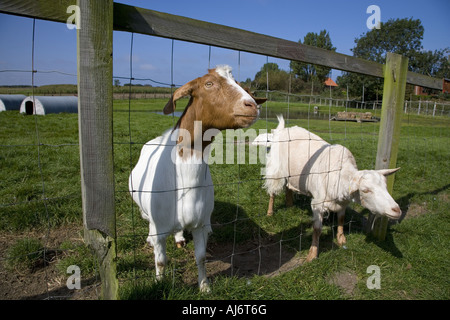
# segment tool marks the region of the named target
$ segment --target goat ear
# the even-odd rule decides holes
[[[259,105],[266,102],[267,100],[267,98],[258,98],[254,97],[255,102]]]
[[[245,87],[244,90],[254,99],[257,104],[258,105],[259,105],[267,101],[267,98],[263,98],[255,97],[248,87]]]
[[[384,175],[384,176],[388,176],[396,172],[401,168],[399,167],[400,168],[391,169],[387,169],[375,170],[378,172]]]
[[[164,115],[165,114],[169,114],[174,112],[176,107],[176,101],[183,97],[190,96],[195,87],[196,81],[197,80],[192,80],[186,84],[176,90],[165,106],[163,110]]]
[[[361,178],[361,176],[360,174],[356,174],[350,181],[349,188],[349,194],[352,194],[358,191],[359,191],[359,186]],[[359,170],[358,173],[360,172]]]

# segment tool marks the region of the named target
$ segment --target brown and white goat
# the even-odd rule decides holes
[[[230,66],[220,66],[215,69],[209,70],[208,74],[189,82],[176,90],[163,110],[166,115],[175,111],[177,102],[181,97],[190,96],[189,102],[175,127],[167,131],[162,135],[150,141],[143,146],[140,157],[129,178],[129,191],[140,209],[142,217],[149,221],[149,234],[147,240],[154,248],[156,272],[157,279],[162,278],[167,261],[166,254],[166,240],[168,235],[175,233],[175,240],[180,245],[184,243],[183,232],[184,228],[192,232],[198,269],[198,282],[201,291],[209,291],[205,265],[207,239],[211,229],[210,218],[214,205],[214,189],[207,161],[205,149],[212,141],[212,137],[222,129],[234,129],[247,127],[255,122],[259,114],[259,106],[264,100],[256,99],[239,86],[232,76]]]
[[[270,145],[271,149],[267,156],[265,176],[265,188],[270,196],[268,214],[273,215],[274,196],[280,193],[284,189],[312,197],[311,206],[313,213],[313,238],[307,261],[310,261],[318,256],[318,250],[319,238],[321,233],[323,216],[325,212],[337,212],[338,220],[337,242],[341,246],[347,242],[343,232],[343,227],[346,208],[351,201],[359,203],[376,215],[386,216],[391,219],[396,220],[401,217],[401,211],[398,205],[387,191],[386,181],[385,177],[396,172],[400,168],[381,170],[358,170],[355,159],[350,151],[342,145],[331,145],[318,136],[303,128],[295,127],[285,128],[283,116],[278,116],[279,124],[271,135],[258,136],[255,144]]]

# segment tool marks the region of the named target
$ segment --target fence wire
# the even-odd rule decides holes
[[[241,175],[242,166],[239,162],[236,167],[235,177],[228,181],[215,181],[213,185],[216,191],[222,188],[227,188],[232,187],[235,191],[235,209],[230,220],[214,222],[210,225],[204,227],[212,227],[214,236],[214,231],[228,226],[232,226],[232,234],[227,242],[220,244],[214,241],[211,245],[210,253],[207,259],[207,267],[219,263],[230,264],[227,267],[230,276],[242,275],[242,265],[236,266],[236,261],[239,257],[257,255],[254,257],[258,262],[253,274],[261,275],[264,268],[263,263],[263,251],[267,249],[273,250],[273,248],[277,249],[276,253],[270,253],[277,257],[277,266],[279,270],[285,261],[283,259],[283,250],[288,251],[292,251],[292,245],[284,247],[286,244],[295,242],[299,245],[294,249],[298,252],[302,252],[302,237],[304,237],[303,225],[299,225],[297,234],[293,235],[286,235],[282,229],[276,240],[268,240],[269,236],[262,237],[264,231],[261,226],[260,220],[265,218],[265,204],[267,199],[263,192],[259,192],[258,201],[258,212],[257,217],[243,216],[241,211],[246,210],[241,207],[242,189],[245,185],[256,184],[261,191],[264,179],[259,176],[244,179]],[[255,218],[256,220],[253,240],[248,238],[243,244],[240,235],[239,224],[254,222]],[[145,142],[135,142],[131,137],[131,127],[129,128],[130,140],[130,173],[136,159],[131,160],[132,156],[132,150],[131,146],[138,145],[169,147],[169,145],[159,143]],[[148,193],[152,194],[161,193],[171,193],[193,188],[194,187],[184,188],[175,187],[171,189],[158,191],[138,189],[133,187],[132,193]],[[142,241],[146,238],[149,234],[145,233],[136,234],[135,226],[135,210],[132,208],[133,234],[129,235],[119,235],[119,237],[126,237]],[[173,281],[179,277],[179,274],[186,273],[186,266],[181,266],[185,261],[177,262],[172,260],[174,264],[171,271]],[[133,66],[132,62],[133,56],[133,36],[130,45],[130,76],[127,80],[131,83],[133,79]],[[290,98],[295,96],[289,86],[289,92],[284,94],[287,98],[287,116],[286,123],[292,119],[289,117],[290,107]],[[328,224],[334,237],[334,230],[337,226],[335,222],[334,215],[332,215],[332,221],[327,222],[328,216],[325,220],[325,225]],[[266,118],[266,130],[269,122],[268,114],[270,99],[265,104],[262,111]],[[173,63],[174,48],[172,39],[171,64],[171,79],[173,83],[174,74]],[[352,218],[344,224],[346,229],[350,230],[354,221]],[[228,248],[229,252],[219,252],[215,249],[221,245]],[[308,100],[308,114],[312,108],[312,102],[314,97],[311,95]],[[128,98],[129,112],[132,112],[131,104],[132,98],[131,89]],[[135,268],[133,272],[133,280],[142,279],[142,274],[138,276]],[[116,189],[117,194],[121,193],[125,194],[129,193],[128,189]],[[208,68],[210,68],[211,54],[211,49],[209,48]],[[267,85],[266,97],[269,97],[272,92]],[[134,266],[138,265],[136,253],[134,253]],[[240,53],[238,53],[238,70],[240,70]],[[319,172],[316,174],[329,174],[332,170],[324,172]],[[190,265],[194,273],[196,269],[195,265],[191,263]],[[329,129],[329,134],[332,139],[332,130],[330,124]],[[237,156],[239,159],[241,150],[237,148]],[[295,266],[301,264],[301,260],[297,259]],[[164,235],[163,233],[151,234],[150,236]],[[240,137],[238,137],[238,143],[244,143]],[[131,126],[131,114],[129,117],[129,126]],[[267,72],[267,84],[269,84],[269,76]],[[295,139],[290,139],[287,141],[295,141]],[[285,218],[281,215],[282,222]],[[309,116],[307,120],[309,128]],[[292,175],[288,177],[294,177],[297,175]],[[136,205],[131,201],[133,207]],[[236,142],[233,139],[232,145]],[[233,211],[230,205],[230,211]],[[176,286],[174,282],[171,285]],[[252,244],[248,244],[249,240]]]
[[[304,220],[310,205],[310,199],[296,195],[296,206],[291,210],[277,204],[276,216],[270,221],[266,214],[268,197],[263,190],[264,177],[258,176],[249,176],[245,166],[239,163],[235,166],[234,175],[227,182],[213,176],[219,170],[218,165],[211,165],[216,169],[212,173],[216,193],[233,191],[227,204],[223,202],[224,196],[219,197],[221,210],[231,212],[223,218],[214,216],[217,212],[213,211],[213,222],[208,227],[212,227],[213,235],[208,247],[207,269],[214,269],[213,277],[219,274],[226,274],[230,276],[245,276],[280,273],[284,264],[294,259],[290,269],[302,264],[305,252],[310,244],[310,230],[311,221]],[[151,78],[133,78],[133,56],[134,36],[131,32],[129,76],[113,76],[115,78],[129,81],[128,104],[128,142],[114,141],[115,154],[119,153],[118,146],[128,145],[127,175],[117,175],[116,201],[120,203],[119,221],[124,225],[118,225],[119,277],[120,282],[154,279],[153,257],[151,249],[144,243],[149,234],[144,231],[146,227],[144,222],[140,221],[138,210],[129,194],[127,179],[136,162],[136,149],[148,144],[139,140],[133,133],[132,123],[133,117],[139,117],[132,108],[133,96],[132,87],[133,81],[142,80],[169,86],[173,89],[179,86],[174,84],[174,51],[176,42],[172,39],[170,67],[170,84]],[[33,114],[35,143],[23,144],[0,144],[0,148],[36,148],[36,164],[40,180],[40,198],[24,201],[0,203],[0,209],[42,202],[46,223],[42,236],[43,247],[26,255],[43,254],[45,276],[42,285],[46,294],[39,296],[45,299],[64,299],[72,296],[58,294],[49,284],[55,281],[54,274],[49,272],[48,264],[55,250],[50,248],[50,239],[54,223],[49,212],[58,209],[53,203],[59,200],[78,199],[80,195],[72,193],[63,196],[53,197],[49,196],[44,172],[46,168],[43,159],[43,148],[78,147],[78,143],[47,144],[41,138],[42,125],[39,116]],[[261,111],[261,119],[265,119],[267,133],[273,125],[273,117],[270,113],[271,106],[279,101],[281,95],[285,104],[286,123],[300,124],[312,132],[315,128],[312,123],[315,103],[318,103],[329,120],[331,114],[331,107],[337,104],[350,108],[342,99],[317,98],[312,92],[309,96],[293,94],[290,85],[287,93],[271,91],[269,87],[269,73],[267,73],[267,90],[262,92],[268,99]],[[359,152],[363,152],[368,143],[373,148],[377,141],[377,125],[360,124],[359,137],[354,134],[355,128],[349,128],[346,121],[343,127],[335,128],[333,123],[329,121],[328,131],[320,133],[328,135],[328,142],[347,144],[360,141]],[[167,255],[172,257],[169,276],[174,287],[178,285],[180,280],[192,283],[195,278],[196,268],[191,245],[177,253],[172,249]],[[420,102],[416,110],[408,100],[404,110],[406,114],[449,115],[445,105],[439,110],[439,105]],[[31,60],[32,70],[0,70],[0,72],[29,72],[31,77],[32,96],[34,100],[35,77],[37,74],[50,72],[71,75],[57,70],[47,71],[37,71],[35,64],[35,19],[33,19]],[[298,223],[290,230],[269,230],[271,225],[276,223],[282,226],[292,224],[288,219],[292,210],[299,211],[298,206],[303,213]],[[308,103],[307,118],[301,121],[296,118],[291,105],[299,100]],[[344,226],[347,234],[362,229],[362,223],[351,214]],[[332,235],[332,239],[336,239],[335,230],[337,225],[334,213],[325,217],[324,226]],[[161,192],[177,192],[184,188],[160,191],[146,190],[133,190],[132,192],[150,193]],[[435,142],[431,137],[423,140],[423,147],[432,149]],[[358,163],[359,168],[373,168],[375,164],[375,157],[370,161],[362,164]],[[275,267],[265,265],[267,255],[275,259]],[[373,113],[379,116],[378,102],[373,102]],[[238,79],[240,78],[241,56],[239,51],[238,56]],[[121,247],[132,248],[131,264],[126,250]],[[259,190],[258,194],[249,194],[245,190],[248,185],[252,191]],[[208,47],[208,69],[211,62],[211,47]],[[429,176],[429,169],[425,168],[422,173],[423,177]],[[231,227],[233,231],[229,234],[220,231]],[[316,174],[330,174],[334,170],[327,170]],[[131,219],[131,230],[128,230],[127,218]],[[172,114],[172,125],[176,124],[176,117]],[[250,195],[256,203],[251,203],[248,209]],[[93,286],[91,290],[95,290],[98,297],[98,286]],[[301,175],[290,175],[286,178],[299,177]],[[442,159],[443,163],[448,165],[448,159]],[[436,136],[442,135],[441,131],[436,131]],[[115,172],[122,170],[116,165]],[[239,160],[241,150],[237,147]],[[126,203],[125,210],[122,209],[122,203]],[[335,245],[332,240],[330,245],[333,249]],[[285,142],[292,142],[296,139],[289,139]],[[419,150],[405,150],[414,153]],[[222,238],[214,237],[215,232]],[[427,162],[427,152],[423,163]],[[238,141],[242,142],[242,137],[238,137]],[[420,135],[414,138],[420,140]],[[244,270],[247,263],[248,270]],[[15,256],[9,259],[19,258]]]

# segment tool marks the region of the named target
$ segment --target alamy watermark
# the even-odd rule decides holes
[[[366,282],[366,285],[368,289],[381,289],[381,271],[379,266],[375,265],[371,265],[367,267],[366,272],[366,273],[371,274],[368,278]]]
[[[370,5],[369,7],[368,5],[366,12],[367,14],[371,14],[368,18],[366,22],[366,24],[367,28],[371,30],[374,29],[380,29],[381,27],[381,10],[379,6],[375,5]]]
[[[76,29],[80,29],[81,27],[80,22],[81,24],[80,15],[80,7],[76,5],[70,5],[69,7],[68,5],[66,12],[70,14],[71,14],[67,20],[66,23],[67,28],[70,30]]]
[[[225,136],[219,129],[209,129],[202,133],[202,121],[194,121],[194,137],[191,137],[191,133],[187,130],[179,128],[171,132],[170,141],[179,141],[180,137],[182,141],[193,141],[193,145],[187,144],[186,146],[182,143],[176,145],[171,151],[171,158],[174,164],[177,162],[177,155],[183,154],[183,160],[192,164],[201,164],[203,161],[209,164],[266,164],[267,147],[261,144],[257,145],[252,143],[259,134],[266,134],[268,130],[264,129],[257,130],[252,128],[245,130],[241,129],[229,129],[225,130]],[[191,151],[202,151],[202,158],[185,156],[191,154]],[[203,145],[205,142],[209,145],[203,151]]]
[[[67,288],[70,290],[77,289],[77,290],[81,289],[81,271],[79,267],[75,265],[71,265],[67,268],[66,272],[72,275],[68,277],[68,278],[66,282]]]
[[[372,30],[373,29],[381,29],[381,8],[377,5],[371,5],[366,8],[366,13],[371,15],[366,19],[366,25],[368,29]],[[67,20],[67,28],[71,30],[76,28],[77,29],[81,29],[80,20],[80,7],[76,5],[71,5],[67,7],[66,13],[71,14]]]

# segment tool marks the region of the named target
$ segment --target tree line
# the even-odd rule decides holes
[[[403,19],[391,19],[381,24],[380,29],[372,29],[355,39],[355,46],[351,50],[355,57],[384,64],[387,51],[407,56],[409,60],[409,70],[418,73],[439,78],[450,78],[450,47],[432,51],[423,49],[422,43],[424,32],[424,27],[419,19],[405,18]],[[253,80],[249,78],[242,84],[255,90],[266,90],[268,84],[270,90],[289,91],[299,93],[319,94],[326,88],[324,82],[329,76],[331,68],[294,61],[290,62],[290,72],[280,69],[276,63],[266,63],[256,75]],[[381,99],[383,88],[383,80],[375,77],[345,72],[336,79],[340,89],[335,89],[334,96],[341,96],[347,93],[347,87],[349,96],[362,98],[366,101],[370,100]],[[336,51],[328,31],[323,30],[318,33],[309,32],[299,43]],[[407,93],[412,93],[412,85]]]

